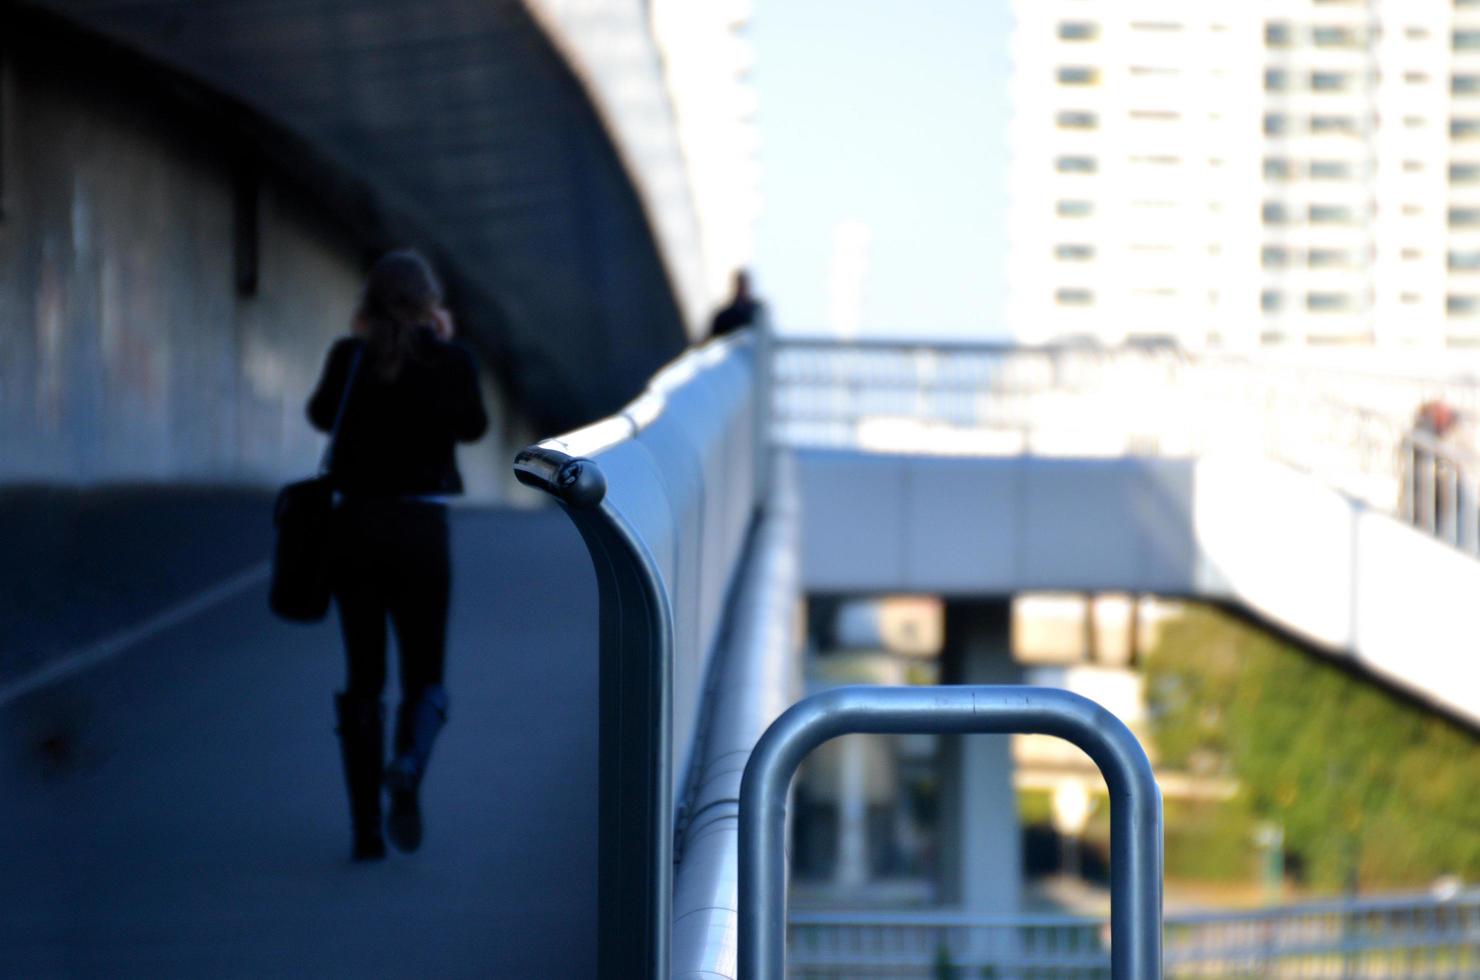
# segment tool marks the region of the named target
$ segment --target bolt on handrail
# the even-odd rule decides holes
[[[783,980],[785,973],[786,881],[784,829],[788,789],[799,764],[815,747],[836,736],[855,733],[1044,734],[1065,738],[1086,752],[1102,771],[1109,791],[1111,814],[1111,973],[1113,980],[1160,980],[1162,973],[1162,816],[1160,793],[1146,754],[1130,730],[1115,716],[1094,702],[1064,690],[1019,686],[842,687],[810,697],[791,707],[767,729],[748,758],[740,788],[738,980]]]

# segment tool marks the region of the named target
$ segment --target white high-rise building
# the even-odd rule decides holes
[[[1480,0],[1271,0],[1247,4],[1135,0],[1105,6],[1081,0],[1016,0],[1009,328],[1022,340],[1172,338],[1189,347],[1316,346],[1448,348],[1480,344]]]

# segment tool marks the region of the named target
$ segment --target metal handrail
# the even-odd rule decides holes
[[[705,670],[719,630],[719,613],[759,504],[755,418],[760,412],[754,338],[732,335],[688,351],[656,375],[645,392],[618,414],[520,451],[513,465],[518,481],[554,496],[581,535],[591,559],[598,591],[597,932],[601,978],[667,980],[672,931],[675,786],[693,751]]]
[[[789,708],[762,736],[745,767],[740,796],[739,980],[782,980],[785,974],[786,862],[784,847],[786,800],[792,777],[807,754],[827,740],[847,733],[1048,734],[1066,739],[1085,751],[1105,775],[1111,806],[1112,980],[1159,980],[1162,974],[1162,814],[1160,793],[1145,752],[1129,729],[1114,715],[1086,698],[1061,690],[1020,686],[958,686],[924,687],[843,687],[810,697]]]

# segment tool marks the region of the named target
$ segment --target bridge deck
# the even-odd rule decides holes
[[[331,719],[331,693],[341,679],[336,626],[303,628],[277,623],[266,611],[263,585],[254,588],[92,670],[0,709],[0,728],[13,748],[0,763],[0,975],[17,977],[304,976],[585,976],[594,973],[594,680],[595,594],[581,542],[561,514],[465,511],[455,520],[456,579],[449,675],[455,711],[427,784],[428,840],[422,853],[362,867],[347,862],[347,821]]]

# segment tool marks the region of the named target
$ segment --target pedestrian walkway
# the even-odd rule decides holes
[[[0,731],[10,749],[0,764],[0,977],[583,977],[595,973],[595,687],[587,660],[595,652],[595,587],[581,541],[560,513],[463,510],[454,518],[455,590],[449,670],[454,712],[425,788],[428,838],[422,853],[369,866],[350,865],[347,817],[332,719],[332,693],[342,678],[336,625],[294,627],[269,617],[263,584],[224,602],[86,672],[0,708]]]

